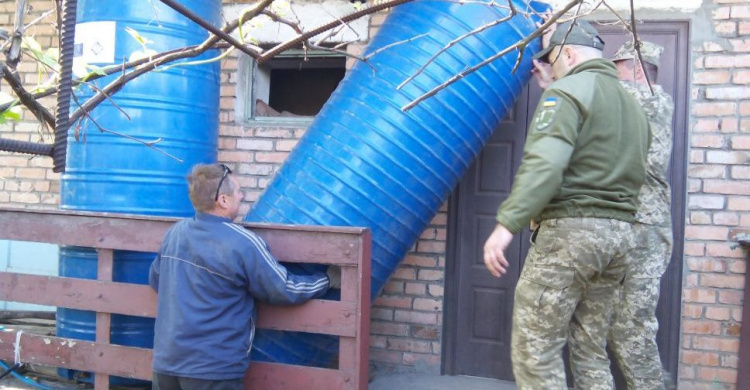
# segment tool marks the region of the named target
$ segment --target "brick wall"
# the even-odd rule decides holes
[[[734,388],[736,383],[746,265],[749,252],[730,248],[730,241],[741,232],[750,233],[750,88],[750,39],[750,1],[717,0],[710,6],[714,30],[713,36],[694,41],[693,60],[692,116],[688,176],[688,204],[685,239],[685,256],[686,276],[683,287],[682,349],[680,359],[680,389],[715,389]]]
[[[47,157],[34,157],[27,155],[0,152],[0,207],[55,208],[59,202],[59,174],[52,172],[52,159]],[[0,136],[5,139],[25,141],[52,143],[53,137],[50,129],[43,128],[29,111],[23,110],[22,121],[18,123],[8,123],[0,125]],[[28,30],[28,35],[33,36],[44,48],[57,46],[57,36],[53,25],[55,18],[54,13]],[[25,58],[17,67],[20,78],[28,90],[36,86],[39,79],[39,70],[35,61]],[[9,31],[13,31],[16,7],[16,1],[0,1],[0,28]],[[53,7],[53,0],[29,1],[32,9],[25,17],[25,24],[30,22]],[[55,97],[49,97],[42,100],[43,105],[51,109],[55,108]],[[9,86],[4,81],[0,83],[0,91],[14,96]],[[47,78],[46,74],[42,73],[42,79]]]

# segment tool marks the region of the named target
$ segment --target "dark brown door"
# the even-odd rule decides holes
[[[528,248],[528,229],[517,236],[507,254],[511,264],[511,272],[500,279],[492,278],[484,267],[482,259],[482,246],[495,224],[494,216],[498,206],[507,196],[520,160],[528,119],[533,114],[541,92],[533,80],[528,89],[520,98],[512,114],[500,125],[495,134],[457,188],[450,200],[444,332],[443,372],[452,375],[471,375],[513,381],[510,360],[510,331],[513,295],[520,268]],[[672,261],[663,280],[658,311],[660,327],[658,341],[664,365],[676,377],[679,347],[680,307],[681,303],[682,243],[684,235],[687,119],[689,47],[688,22],[645,22],[638,26],[642,38],[663,45],[665,49],[657,82],[675,99],[674,148],[669,177],[672,186],[675,245]],[[606,42],[605,55],[610,59],[617,47],[629,38],[618,26],[598,26]]]
[[[499,279],[492,277],[484,266],[482,249],[484,242],[496,225],[495,216],[499,204],[509,196],[513,178],[521,161],[527,124],[528,91],[524,91],[510,115],[500,125],[462,181],[452,200],[451,209],[458,207],[457,212],[450,214],[457,219],[450,223],[456,235],[455,259],[462,259],[453,263],[456,269],[448,274],[461,276],[456,278],[448,277],[455,286],[446,288],[455,294],[456,312],[452,314],[446,328],[455,330],[455,342],[447,345],[444,353],[455,356],[451,373],[513,380],[510,362],[510,320],[515,286],[519,277],[520,262],[525,254],[522,235],[516,236],[507,253],[507,258],[512,262],[508,274]]]

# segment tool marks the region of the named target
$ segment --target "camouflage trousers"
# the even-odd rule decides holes
[[[626,273],[631,252],[635,246],[631,224],[617,220],[594,218],[565,218],[542,221],[536,237],[528,254],[515,292],[511,344],[513,370],[519,390],[550,390],[567,389],[562,351],[567,341],[570,349],[571,364],[576,388],[589,390],[612,389],[613,384],[606,344],[614,303],[619,294],[619,286]]]
[[[626,380],[628,389],[649,390],[663,388],[662,376],[662,367],[656,340],[658,325],[656,317],[656,307],[659,299],[660,281],[671,259],[672,245],[672,226],[655,226],[636,223],[633,227],[636,241],[636,249],[632,252],[631,269],[627,272],[623,282],[619,304],[615,306],[613,322],[609,336],[609,341],[617,362]]]

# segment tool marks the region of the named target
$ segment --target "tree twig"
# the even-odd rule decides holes
[[[651,82],[650,77],[648,73],[643,65],[644,64],[641,51],[641,42],[638,36],[636,26],[635,13],[634,8],[634,4],[633,0],[630,0],[631,24],[633,40],[634,40],[634,47],[636,51],[638,59],[638,64],[641,68],[644,74],[647,84],[652,95],[654,95],[654,91]]]
[[[5,63],[1,67],[3,79],[7,82],[18,97],[21,103],[28,108],[37,119],[41,122],[54,128],[55,121],[54,116],[33,97],[29,92],[24,89],[20,79],[18,77]]]
[[[488,23],[458,37],[451,41],[435,54],[413,74],[397,86],[397,90],[401,90],[406,85],[422,73],[427,67],[430,64],[437,59],[437,57],[461,41],[469,37],[480,33],[490,28],[507,21],[514,17],[516,14],[516,10],[511,0],[508,1],[510,11],[507,16]]]
[[[494,55],[475,65],[455,75],[446,81],[435,87],[406,105],[402,107],[402,111],[407,111],[419,104],[421,102],[433,96],[443,89],[461,79],[490,63],[514,50],[519,49],[519,56],[521,56],[526,46],[534,39],[542,35],[545,30],[551,25],[556,22],[557,19],[583,0],[572,0],[563,7],[529,35],[512,45]]]

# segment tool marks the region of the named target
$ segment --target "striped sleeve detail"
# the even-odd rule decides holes
[[[295,282],[288,278],[288,274],[286,268],[279,264],[269,251],[264,243],[256,234],[233,223],[228,222],[224,222],[224,224],[250,241],[258,250],[264,261],[269,267],[281,280],[289,291],[300,293],[304,293],[315,292],[327,287],[328,283],[327,277],[323,277],[313,282]]]

